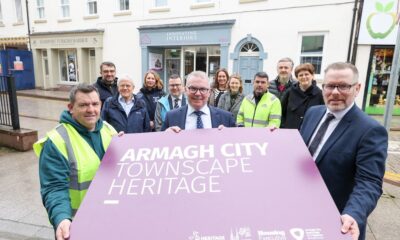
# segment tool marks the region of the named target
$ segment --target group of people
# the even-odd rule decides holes
[[[168,94],[163,93],[163,83],[156,72],[150,71],[145,74],[143,86],[137,95],[133,94],[134,83],[129,76],[124,75],[117,79],[115,65],[109,62],[102,63],[100,69],[101,76],[94,85],[79,84],[71,90],[68,109],[62,113],[59,126],[48,133],[46,137],[34,144],[34,149],[39,158],[39,169],[42,198],[51,222],[55,229],[57,239],[68,239],[71,221],[86,192],[113,135],[119,132],[131,133],[157,131],[179,132],[190,129],[237,127],[269,127],[273,133],[279,127],[298,129],[316,164],[341,215],[343,233],[350,233],[353,239],[365,239],[366,219],[375,207],[382,192],[382,182],[387,154],[388,136],[385,128],[361,111],[355,104],[355,99],[360,90],[357,67],[349,63],[339,62],[330,64],[325,71],[322,90],[316,84],[313,65],[307,63],[297,66],[294,70],[297,81],[292,77],[293,61],[288,58],[282,58],[277,65],[278,77],[270,81],[266,72],[256,73],[253,80],[253,93],[243,96],[243,82],[238,74],[229,75],[225,69],[218,70],[211,88],[207,75],[201,71],[194,71],[187,76],[185,87],[179,75],[172,75],[168,80]]]

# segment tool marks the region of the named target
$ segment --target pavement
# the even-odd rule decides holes
[[[54,239],[53,230],[47,219],[47,214],[41,202],[38,175],[38,160],[33,151],[19,152],[0,146],[0,240],[47,240]],[[46,91],[34,89],[30,90],[18,91],[18,99],[21,127],[38,130],[39,138],[43,136],[58,123],[59,115],[66,107],[69,92],[61,91]],[[400,233],[400,186],[383,183],[383,193],[376,208],[368,219],[367,240],[390,240],[399,239]],[[390,139],[386,170],[400,175],[400,131],[391,131],[389,135]],[[400,128],[400,117],[394,117],[391,126]],[[382,117],[375,117],[378,121],[382,121]]]

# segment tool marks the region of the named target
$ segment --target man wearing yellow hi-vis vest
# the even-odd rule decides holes
[[[253,84],[254,92],[248,95],[244,98],[242,102],[238,113],[236,122],[239,127],[274,127],[279,128],[281,121],[281,112],[282,112],[280,100],[274,95],[268,92],[268,77],[267,73],[263,72],[259,72],[255,74]]]
[[[85,84],[79,84],[72,89],[70,93],[70,101],[68,105],[68,109],[61,114],[60,123],[56,128],[47,133],[46,137],[35,143],[33,147],[35,152],[39,157],[39,171],[42,201],[49,215],[49,219],[55,230],[56,234],[56,239],[68,239],[71,222],[84,197],[91,182],[94,177],[107,148],[111,141],[113,135],[117,134],[113,127],[100,119],[100,113],[101,103],[97,89],[93,86]]]

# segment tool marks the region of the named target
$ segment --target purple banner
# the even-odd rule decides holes
[[[342,235],[340,231],[341,226],[340,215],[298,131],[278,129],[271,133],[268,129],[246,128],[226,128],[222,130],[211,129],[184,131],[180,133],[159,133],[129,134],[114,138],[108,150],[71,227],[71,240],[83,239],[210,240],[290,240],[350,239],[349,235]]]

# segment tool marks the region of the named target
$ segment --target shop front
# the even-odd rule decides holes
[[[365,103],[365,112],[369,114],[383,114],[385,110],[385,107],[387,99],[388,85],[389,85],[394,51],[394,46],[372,46],[367,78],[367,83]],[[400,115],[400,83],[398,78],[396,82],[397,87],[393,113],[396,115]]]
[[[390,81],[394,81],[396,90],[395,93],[395,99],[393,111],[393,115],[400,115],[400,86],[399,79],[391,80],[392,63],[394,54],[394,47],[396,40],[397,33],[396,18],[397,4],[387,0],[384,0],[377,5],[372,1],[364,1],[363,12],[360,27],[359,46],[369,50],[369,57],[365,85],[363,104],[363,109],[367,114],[378,115],[384,114],[386,104],[388,100],[387,94]]]
[[[64,32],[36,33],[32,34],[31,39],[32,50],[35,64],[35,72],[36,86],[44,89],[55,88],[61,85],[74,85],[78,83],[92,83],[96,80],[98,73],[98,67],[102,61],[103,35],[103,30],[87,30],[79,32]]]
[[[212,79],[219,68],[228,68],[229,47],[231,36],[231,29],[236,20],[219,21],[161,25],[143,26],[139,27],[141,51],[142,69],[142,76],[150,69],[157,71],[165,83],[172,74],[178,74],[184,79],[190,72],[199,70],[206,72],[210,80]]]

